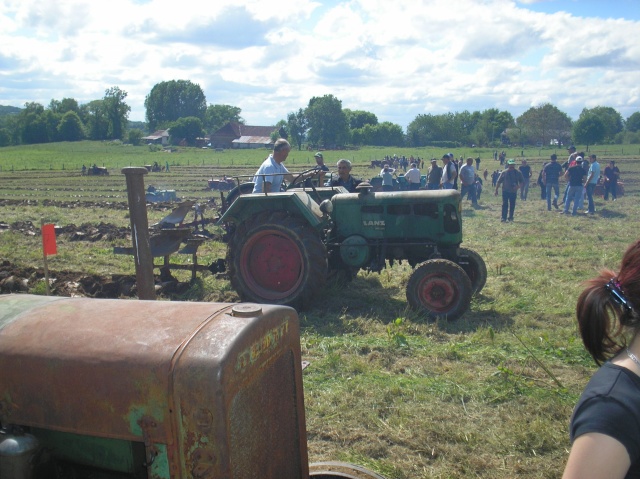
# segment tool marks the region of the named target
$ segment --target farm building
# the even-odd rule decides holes
[[[277,128],[274,126],[251,126],[242,124],[235,122],[230,122],[212,134],[210,138],[212,148],[233,148],[240,149],[269,147],[274,143],[271,139],[271,133]]]
[[[160,144],[163,146],[167,146],[169,143],[170,134],[169,136],[169,130],[158,130],[150,135],[143,137],[142,136],[142,140],[148,143]]]

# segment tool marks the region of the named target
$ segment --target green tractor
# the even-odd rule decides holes
[[[397,262],[406,261],[414,268],[407,285],[406,294],[409,305],[414,309],[426,312],[431,318],[444,317],[455,321],[468,310],[472,295],[481,291],[486,281],[487,273],[485,263],[476,252],[462,247],[461,197],[457,190],[384,192],[374,192],[367,183],[362,183],[357,193],[349,193],[342,187],[289,188],[285,192],[238,195],[218,222],[227,224],[230,233],[226,261],[232,286],[244,301],[289,305],[302,308],[308,305],[330,276],[351,278],[361,269],[377,273]]]

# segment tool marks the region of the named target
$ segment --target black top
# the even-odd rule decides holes
[[[354,178],[351,174],[348,179],[344,181],[339,177],[336,179],[332,180],[330,186],[334,187],[338,186],[342,186],[346,188],[349,192],[354,193],[356,192],[356,187],[360,184],[362,180],[358,180]]]
[[[586,174],[586,173],[582,166],[577,164],[567,170],[569,177],[569,186],[582,186],[582,181]]]
[[[546,183],[554,184],[558,183],[559,176],[562,170],[562,166],[556,161],[551,161],[553,162],[548,163],[544,168],[545,179]]]
[[[617,166],[612,167],[608,166],[604,169],[604,175],[607,179],[613,183],[617,183],[618,176],[615,174],[618,173],[619,175],[619,170]]]
[[[581,396],[575,408],[571,419],[570,432],[571,443],[581,435],[588,433],[600,433],[611,437],[622,443],[627,450],[632,464],[625,478],[640,478],[640,377],[627,369],[607,362],[594,374]]]
[[[443,172],[442,168],[436,165],[431,166],[431,170],[428,174],[427,180],[427,184],[432,185],[439,185],[442,177]]]

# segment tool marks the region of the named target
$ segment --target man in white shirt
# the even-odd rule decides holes
[[[443,165],[443,169],[441,181],[442,189],[454,189],[454,182],[457,176],[456,168],[451,164],[452,159],[447,153],[442,157]]]
[[[421,183],[421,175],[420,171],[417,167],[417,163],[411,163],[410,168],[405,174],[405,178],[407,181],[409,186],[409,190],[419,190]]]
[[[272,154],[269,155],[261,165],[253,179],[254,185],[253,193],[267,193],[280,191],[285,176],[290,182],[293,178],[283,163],[286,159],[291,149],[289,142],[283,139],[279,139],[275,142]]]

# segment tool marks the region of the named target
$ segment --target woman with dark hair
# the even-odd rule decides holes
[[[571,420],[570,432],[572,447],[564,473],[563,479],[586,478],[640,478],[640,335],[640,239],[630,246],[625,253],[618,273],[606,270],[586,283],[586,287],[579,297],[576,310],[580,334],[586,349],[601,368],[593,376],[584,391],[574,410]]]

